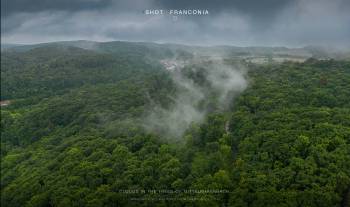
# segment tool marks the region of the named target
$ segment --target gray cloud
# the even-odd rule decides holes
[[[1,15],[2,17],[24,12],[25,13],[30,13],[46,11],[68,11],[75,12],[73,11],[92,10],[96,10],[105,8],[109,6],[112,2],[112,0],[58,0],[60,1],[54,0],[5,0],[1,2]]]
[[[175,1],[167,0],[126,0],[122,1],[104,0],[64,0],[60,1],[46,0],[35,0],[35,2],[26,0],[12,0],[2,4],[1,33],[3,42],[22,43],[32,43],[52,41],[83,39],[101,41],[119,40],[140,41],[169,42],[204,45],[223,44],[246,46],[251,45],[275,45],[298,46],[313,44],[318,45],[349,46],[350,38],[350,1],[344,0],[269,0],[265,1],[255,0],[235,0],[231,1],[227,0],[212,1],[206,0]],[[189,9],[208,9],[210,14],[206,16],[179,16],[176,22],[170,15],[148,16],[141,12],[145,9]]]

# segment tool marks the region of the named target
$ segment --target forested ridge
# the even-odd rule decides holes
[[[282,206],[337,207],[350,205],[346,202],[350,189],[350,61],[309,59],[303,63],[286,62],[281,64],[256,65],[251,63],[241,62],[247,70],[248,87],[231,100],[227,108],[221,109],[201,67],[197,70],[183,69],[184,76],[192,80],[194,84],[203,84],[210,96],[202,105],[208,108],[204,121],[192,124],[181,137],[167,137],[163,134],[144,129],[144,116],[155,106],[170,107],[179,89],[168,71],[149,57],[141,58],[151,51],[126,46],[125,52],[115,52],[113,48],[93,51],[74,47],[41,47],[22,52],[6,52],[1,54],[1,100],[11,100],[11,104],[1,108],[1,206],[203,206],[234,206],[239,207]],[[155,49],[152,58],[172,57],[172,51]],[[157,193],[124,193],[128,190],[164,190]],[[184,193],[189,190],[223,190],[219,193]],[[168,193],[176,190],[182,193]],[[130,52],[136,50],[140,54]]]

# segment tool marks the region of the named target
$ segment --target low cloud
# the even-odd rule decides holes
[[[224,64],[223,60],[219,59],[208,60],[204,62],[195,61],[196,65],[185,66],[185,68],[180,67],[170,72],[172,78],[178,89],[176,94],[171,99],[173,100],[173,104],[166,108],[157,105],[149,112],[144,120],[144,127],[151,132],[160,134],[168,138],[177,138],[181,137],[191,124],[198,124],[202,122],[211,109],[207,106],[213,100],[218,110],[223,111],[227,110],[234,97],[241,92],[247,87],[247,81],[245,78],[246,69],[241,66],[236,66]],[[194,73],[201,74],[203,82],[197,82],[192,78],[187,77],[183,71],[184,70],[189,70]]]

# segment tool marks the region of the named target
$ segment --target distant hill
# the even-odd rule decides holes
[[[66,41],[45,43],[29,45],[13,45],[11,44],[2,46],[2,51],[6,51],[25,52],[34,48],[50,46],[70,46],[104,53],[123,54],[128,53],[137,56],[141,56],[151,58],[168,58],[174,55],[178,51],[186,51],[201,56],[217,56],[240,57],[240,58],[268,56],[281,57],[297,57],[306,59],[311,57],[321,59],[327,59],[331,58],[336,59],[346,59],[350,58],[350,51],[339,50],[334,48],[321,47],[315,46],[309,46],[298,48],[276,47],[251,47],[221,46],[195,46],[176,44],[162,44],[147,42],[128,42],[122,41],[102,42],[98,42],[82,40],[76,41]]]
[[[7,49],[15,47],[22,46],[21,44],[11,44],[1,43],[1,50]]]

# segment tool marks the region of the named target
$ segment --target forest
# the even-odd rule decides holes
[[[162,46],[142,44],[110,43],[91,50],[72,45],[44,45],[19,51],[11,50],[1,52],[1,101],[9,100],[10,104],[1,108],[1,206],[6,207],[56,207],[149,206],[176,206],[289,207],[344,207],[350,205],[350,60],[342,60],[309,58],[303,62],[291,62],[256,64],[232,57],[232,52],[219,61],[204,57],[194,58],[191,51],[178,46]],[[187,64],[179,70],[166,70],[159,60],[170,59]]]

